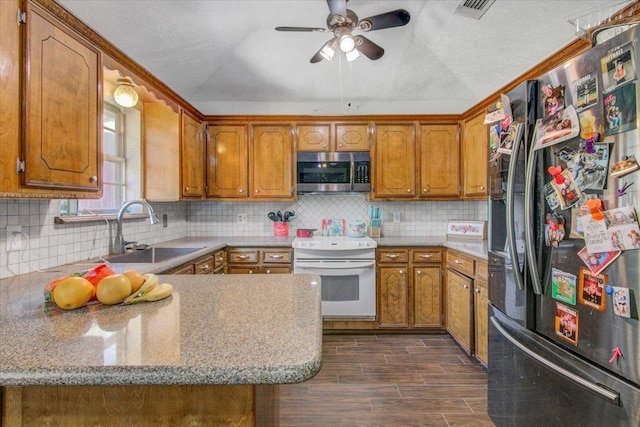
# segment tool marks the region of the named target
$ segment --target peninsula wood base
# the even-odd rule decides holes
[[[2,397],[1,426],[53,425],[60,426],[94,425],[161,426],[191,425],[206,426],[275,426],[279,425],[278,394],[278,385],[209,385],[181,386],[161,385],[133,386],[48,386],[2,387]]]

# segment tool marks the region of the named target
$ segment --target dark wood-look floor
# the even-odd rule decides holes
[[[494,426],[487,414],[487,385],[486,370],[474,359],[466,355],[449,335],[325,335],[323,341],[323,366],[318,375],[305,383],[281,386],[280,393],[280,426],[377,426],[490,427]]]

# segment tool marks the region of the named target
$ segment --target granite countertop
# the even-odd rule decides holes
[[[11,282],[0,287],[0,386],[46,385],[249,384],[272,384],[301,382],[312,378],[321,368],[322,328],[320,285],[316,275],[190,275],[160,276],[160,281],[172,283],[175,289],[173,295],[162,301],[136,304],[107,306],[97,303],[67,312],[50,303],[43,303],[43,285],[60,276],[59,271],[16,276]]]

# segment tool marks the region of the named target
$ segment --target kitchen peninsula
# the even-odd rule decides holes
[[[170,298],[158,302],[110,306],[95,304],[68,312],[43,302],[42,286],[62,273],[29,273],[30,280],[16,280],[0,289],[0,384],[2,388],[2,425],[27,425],[49,423],[57,425],[134,425],[138,426],[201,425],[278,425],[278,384],[303,382],[313,377],[321,368],[322,328],[320,284],[316,275],[188,275],[160,276],[160,281],[174,284],[175,290]]]

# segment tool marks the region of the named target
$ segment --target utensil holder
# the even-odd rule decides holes
[[[275,237],[288,237],[289,233],[289,223],[285,222],[274,222],[274,226],[273,231]]]
[[[374,227],[370,226],[367,230],[369,238],[370,237],[375,238],[379,238],[381,235],[381,228],[379,227]]]

